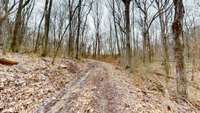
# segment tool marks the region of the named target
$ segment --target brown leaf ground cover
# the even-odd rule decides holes
[[[51,65],[51,58],[41,58],[28,55],[13,54],[9,54],[5,57],[19,62],[19,65],[11,66],[0,65],[0,112],[7,113],[12,113],[16,112],[23,113],[149,113],[196,113],[200,112],[199,109],[186,102],[178,103],[174,100],[165,98],[160,92],[138,86],[133,79],[133,75],[120,68],[107,63],[91,60],[85,60],[82,62],[69,59],[58,59],[55,65]]]

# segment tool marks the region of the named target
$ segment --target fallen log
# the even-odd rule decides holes
[[[0,58],[0,64],[10,66],[19,64],[18,63],[18,62],[7,59],[3,58]]]

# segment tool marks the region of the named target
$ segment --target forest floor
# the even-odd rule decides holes
[[[141,69],[137,69],[130,73],[119,66],[108,63],[88,59],[80,61],[69,59],[57,59],[55,65],[51,65],[51,58],[41,58],[34,55],[10,54],[6,54],[5,58],[11,59],[19,62],[19,65],[11,66],[0,65],[0,112],[5,113],[77,113],[200,113],[200,107],[198,103],[199,96],[199,92],[195,93],[195,97],[196,103],[189,101],[180,102],[178,103],[172,94],[169,99],[164,97],[161,91],[158,91],[159,84],[154,85],[155,78],[143,79],[146,74],[153,74],[156,76],[163,76],[158,72],[154,72],[160,68],[152,69],[147,68]]]

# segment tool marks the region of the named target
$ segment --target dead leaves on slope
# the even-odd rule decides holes
[[[49,98],[52,98],[57,94],[64,88],[67,83],[76,77],[76,73],[75,75],[74,72],[77,72],[78,68],[79,68],[75,62],[71,60],[64,60],[60,61],[55,65],[51,65],[51,61],[47,57],[45,61],[39,58],[32,58],[28,56],[17,54],[19,55],[13,55],[9,56],[10,59],[14,59],[19,62],[21,62],[17,65],[13,65],[12,67],[3,65],[0,65],[0,112],[6,113],[9,112],[31,113],[38,105],[40,103]],[[60,69],[59,66],[62,65],[66,65],[67,69]],[[76,70],[71,71],[70,68],[74,68],[72,67],[77,67]]]

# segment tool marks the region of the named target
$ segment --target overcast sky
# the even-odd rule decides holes
[[[200,18],[200,9],[197,4],[200,3],[200,0],[184,0],[184,3],[187,14],[185,15],[189,16],[188,15],[190,16],[195,15],[197,19],[198,15]],[[35,19],[38,23],[41,18],[42,12],[43,14],[43,9],[45,0],[36,0],[36,6],[34,10],[34,15],[33,13],[32,19],[30,23],[32,23],[32,26],[34,22],[35,24]],[[105,1],[107,0],[101,0],[101,4],[99,5],[102,5],[103,18],[102,23],[102,25],[101,23],[103,30],[102,28],[102,32],[104,32],[110,29],[107,28],[109,28],[109,24],[107,24],[109,21],[109,12],[106,7],[105,5]],[[93,19],[92,21],[91,15],[88,21],[90,25],[91,33],[94,28],[93,23]],[[54,0],[54,6],[58,1],[60,0]],[[136,15],[137,17],[137,14]]]

